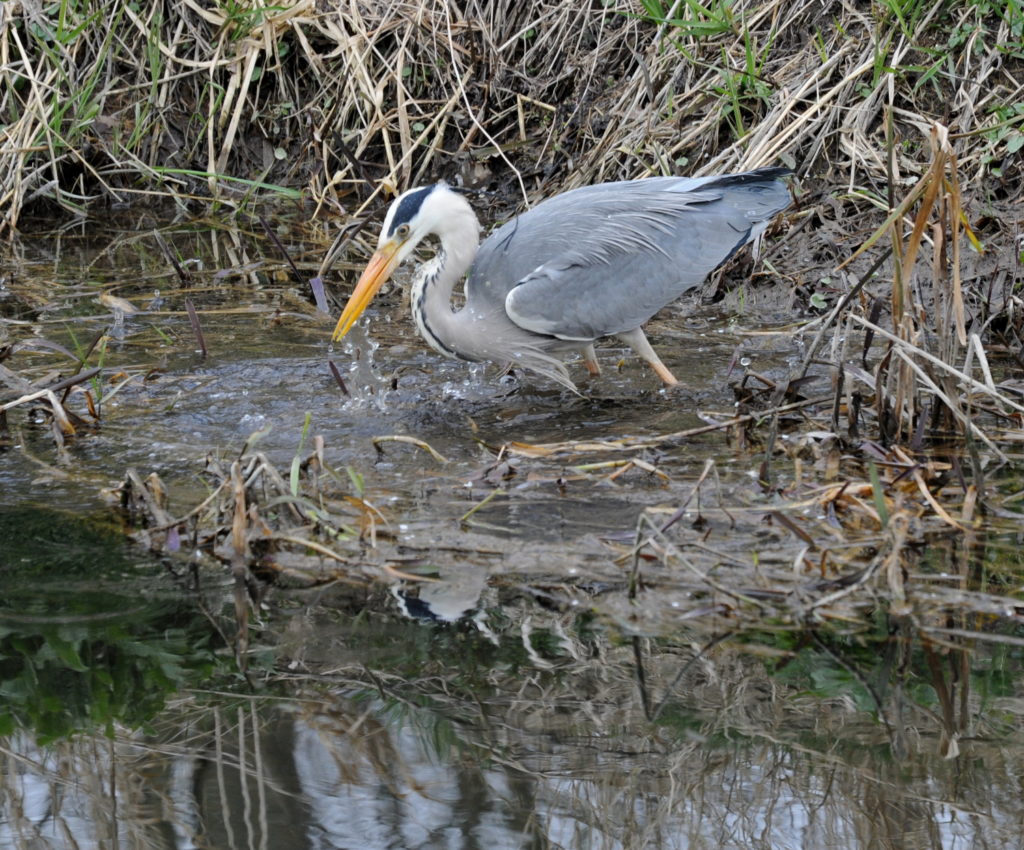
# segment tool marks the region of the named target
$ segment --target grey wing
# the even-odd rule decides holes
[[[791,202],[788,190],[778,181],[762,180],[760,184],[716,187],[713,177],[687,192],[669,178],[610,185],[643,187],[579,198],[580,203],[553,211],[545,226],[560,235],[555,251],[550,238],[540,234],[534,255],[547,251],[545,260],[522,276],[506,291],[505,308],[512,321],[529,331],[572,340],[589,340],[638,328],[664,306],[703,281],[706,276],[762,231],[769,219]],[[539,218],[530,223],[534,229],[545,225]]]

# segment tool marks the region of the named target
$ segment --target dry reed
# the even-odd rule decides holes
[[[867,11],[843,5],[713,2],[699,15],[696,4],[618,1],[606,4],[441,2],[319,5],[309,0],[202,7],[187,0],[163,6],[81,0],[51,7],[9,2],[0,9],[0,110],[5,115],[0,160],[0,229],[14,228],[24,209],[46,203],[83,215],[96,200],[119,204],[158,194],[188,204],[198,197],[244,205],[274,186],[300,190],[316,203],[350,210],[372,185],[394,190],[440,176],[474,185],[517,186],[526,194],[598,181],[655,174],[722,171],[783,162],[818,184],[881,197],[928,170],[927,129],[938,119],[954,130],[949,140],[968,188],[995,198],[1015,195],[1021,168],[1012,153],[1020,147],[1021,36],[1012,12],[978,0],[955,10],[940,4],[877,4]],[[885,115],[891,118],[897,145],[888,151]]]

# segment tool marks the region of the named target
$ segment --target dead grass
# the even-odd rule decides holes
[[[320,217],[363,209],[389,192],[438,177],[492,190],[513,206],[574,185],[653,174],[727,171],[783,162],[798,171],[797,200],[763,261],[776,286],[783,281],[814,320],[806,358],[787,380],[755,392],[740,388],[738,416],[708,416],[709,428],[729,428],[742,447],[763,446],[759,487],[791,500],[810,498],[777,472],[798,444],[812,456],[822,510],[848,512],[850,539],[869,525],[875,557],[847,563],[817,542],[815,585],[807,583],[808,561],[772,577],[779,599],[772,615],[788,621],[860,618],[884,588],[899,598],[894,568],[924,520],[962,534],[1001,508],[987,481],[1021,440],[1019,249],[1024,25],[1015,6],[880,2],[864,10],[851,5],[714,3],[696,17],[693,3],[466,3],[315,4],[203,6],[184,0],[164,17],[162,7],[82,1],[55,12],[27,2],[0,6],[0,229],[11,233],[26,210],[55,207],[83,217],[106,204],[140,203],[150,197],[247,209],[275,192],[302,197]],[[163,552],[182,534],[232,567],[238,581],[237,612],[241,624],[250,569],[271,573],[309,583],[374,578],[330,547],[373,528],[373,510],[341,480],[327,496],[317,487],[336,477],[314,451],[310,494],[252,453],[214,469],[211,499],[180,518],[165,514],[152,483],[127,475],[124,507],[149,528],[142,536]],[[501,455],[606,461],[606,452],[630,452],[629,469],[650,468],[638,450],[689,440],[692,431],[651,438],[501,448]],[[705,581],[692,598],[725,605],[737,623],[764,613],[742,583],[707,584],[709,570],[655,535],[663,562]],[[0,374],[15,396],[0,411],[33,403],[49,410],[58,447],[75,428],[57,391],[71,387],[88,402],[87,373],[70,382],[21,384],[17,374]],[[810,399],[800,389],[808,374],[828,375],[831,391]],[[813,542],[828,529],[802,531]]]
[[[481,578],[479,641],[520,648],[527,661],[489,668],[491,691],[465,686],[447,656],[407,669],[365,658],[365,642],[317,649],[314,617],[273,676],[308,701],[303,719],[338,761],[342,784],[372,781],[402,793],[411,776],[390,725],[398,709],[460,720],[460,745],[524,776],[546,779],[533,756],[564,736],[578,749],[577,713],[595,723],[588,747],[614,769],[591,787],[577,783],[568,801],[596,822],[615,824],[608,846],[649,846],[663,824],[715,837],[733,810],[706,789],[759,790],[769,812],[791,789],[794,766],[836,789],[834,798],[805,790],[808,808],[840,825],[861,812],[860,830],[899,847],[904,825],[888,808],[903,780],[861,760],[867,747],[888,746],[901,773],[917,750],[928,752],[929,777],[968,746],[950,789],[977,763],[977,811],[986,810],[993,787],[1013,787],[1000,744],[1019,729],[1019,702],[1008,696],[994,709],[969,656],[1021,649],[1020,573],[1011,544],[1020,527],[1019,487],[999,489],[1001,470],[1021,458],[1024,406],[1019,255],[1024,22],[992,3],[709,3],[700,19],[683,2],[545,3],[245,3],[108,4],[87,0],[44,8],[28,1],[0,3],[0,233],[12,235],[28,211],[87,217],[108,206],[170,200],[185,210],[221,205],[245,211],[266,199],[301,197],[323,219],[377,205],[387,193],[440,177],[491,190],[506,209],[579,184],[651,174],[727,171],[783,162],[798,170],[797,203],[772,237],[763,263],[774,286],[789,286],[806,325],[807,354],[785,379],[741,381],[735,411],[703,411],[704,428],[652,436],[528,445],[510,438],[475,484],[490,489],[428,549],[394,531],[352,474],[332,468],[317,437],[281,470],[252,447],[206,461],[202,502],[175,507],[160,477],[129,469],[115,494],[132,536],[197,588],[229,572],[234,594],[197,598],[243,669],[260,650],[264,595],[271,586],[311,600],[307,614],[349,593],[343,615],[394,614],[382,585],[414,595],[434,583],[434,572],[409,573],[440,558]],[[646,510],[633,533],[606,536],[589,556],[473,532],[481,509],[515,482],[547,481],[595,495],[631,475],[667,481],[656,452],[676,452],[704,430],[725,432],[738,457],[757,455],[755,478],[719,485],[712,462],[694,482],[675,480],[664,505]],[[76,433],[103,427],[102,404],[131,377],[101,383],[92,344],[73,354],[42,334],[0,349],[0,361],[34,344],[58,352],[63,367],[29,379],[0,363],[0,450],[25,444],[7,412],[42,411],[55,445],[56,473],[69,466]],[[239,747],[238,774],[259,760],[262,723],[255,710],[231,722],[199,708],[187,732],[222,772]],[[782,747],[747,777],[720,768],[709,742],[740,737]],[[109,779],[140,789],[157,749],[123,737],[116,744],[134,758],[105,766]],[[152,834],[150,800],[120,801],[142,839]],[[64,760],[95,778],[95,755],[68,744]],[[699,709],[700,724],[666,740],[662,728]],[[339,695],[375,692],[385,712]],[[645,822],[632,805],[641,794],[657,808]],[[746,843],[763,839],[763,823],[750,820]],[[452,748],[436,724],[423,735]],[[398,438],[444,462],[427,443]],[[212,822],[229,807],[215,794]],[[51,780],[44,762],[25,767]],[[106,790],[83,785],[100,802]]]
[[[924,174],[929,164],[928,131],[937,119],[947,126],[967,189],[983,200],[1017,195],[1021,130],[1020,24],[1010,11],[981,0],[954,9],[945,4],[877,4],[869,9],[811,4],[714,3],[697,19],[690,4],[618,2],[587,7],[568,2],[503,4],[410,3],[318,5],[312,1],[201,6],[186,0],[165,7],[80,1],[50,7],[8,2],[0,12],[3,142],[0,151],[0,228],[13,229],[25,208],[44,202],[83,216],[98,203],[125,203],[156,194],[189,205],[197,198],[243,205],[277,186],[299,191],[319,205],[348,210],[373,187],[397,189],[441,176],[474,185],[516,186],[529,195],[592,182],[651,174],[725,171],[781,162],[795,166],[809,182],[880,198]],[[893,144],[886,144],[886,115],[892,119]]]
[[[877,401],[881,433],[906,437],[916,426],[921,383],[904,357],[928,330],[943,340],[939,358],[962,367],[970,336],[971,368],[985,369],[983,346],[993,341],[1013,351],[1019,342],[1018,241],[1024,136],[1024,16],[1017,7],[978,0],[962,5],[882,2],[864,10],[849,5],[726,3],[695,4],[649,0],[583,7],[569,2],[504,4],[411,3],[319,5],[310,0],[268,6],[260,2],[207,7],[183,0],[171,9],[81,1],[51,7],[9,2],[0,9],[0,232],[14,230],[24,211],[57,207],[77,216],[154,197],[173,199],[184,208],[214,203],[247,209],[276,193],[306,200],[317,214],[361,211],[385,194],[438,178],[494,190],[505,210],[575,185],[655,174],[727,171],[782,163],[798,172],[798,204],[786,223],[791,232],[767,261],[773,279],[788,281],[800,303],[821,309],[847,297],[828,322],[835,328],[870,317],[870,312],[846,319],[847,306],[871,311],[873,300],[884,299],[897,339]],[[951,396],[942,404],[963,433],[969,416]],[[899,258],[894,269],[881,254],[888,249]]]

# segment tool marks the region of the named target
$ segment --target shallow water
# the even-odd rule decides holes
[[[784,522],[819,532],[827,524],[817,503],[756,487],[760,452],[718,431],[663,445],[652,438],[730,417],[745,368],[779,379],[802,354],[799,340],[763,321],[772,310],[671,309],[650,327],[652,342],[688,389],[666,394],[632,356],[613,348],[599,351],[606,374],[575,396],[540,380],[443,360],[417,340],[397,289],[384,296],[344,349],[329,349],[330,322],[306,302],[303,288],[261,257],[275,250],[252,233],[194,224],[165,226],[163,235],[198,272],[189,288],[177,283],[148,231],[92,232],[17,244],[0,295],[3,344],[45,340],[79,350],[106,331],[87,365],[102,365],[100,419],[58,448],[43,414],[20,407],[9,412],[10,440],[0,455],[0,694],[0,847],[361,847],[796,848],[1017,846],[1021,816],[1020,627],[1004,611],[991,624],[1008,642],[976,646],[922,644],[914,618],[859,603],[806,631],[765,609],[756,630],[739,616],[817,558]],[[233,579],[223,563],[187,552],[153,554],[126,540],[110,495],[130,469],[160,475],[178,517],[210,493],[206,456],[233,459],[252,436],[281,473],[320,436],[330,466],[355,480],[378,512],[377,539],[339,541],[347,557],[392,576],[299,587],[282,580],[253,606],[244,676],[235,661]],[[971,536],[934,534],[913,569],[991,591],[1019,584],[1019,532],[994,527]],[[652,444],[622,452],[516,453],[515,444],[644,438]],[[2,365],[31,380],[69,366],[59,352],[38,345],[17,350]],[[629,559],[637,524],[658,525],[680,509],[681,519],[648,559]],[[886,539],[872,531],[832,546],[856,566]],[[199,312],[209,354],[201,357],[182,305],[188,296]],[[729,568],[754,553],[758,570],[743,572],[743,599],[732,598]],[[303,268],[316,266],[322,246],[285,241]],[[150,308],[117,319],[110,295]],[[444,461],[409,443],[372,441],[394,434],[425,441]],[[925,623],[930,627],[985,627],[966,616]],[[332,359],[353,393],[344,397],[327,367]],[[791,485],[800,475],[788,459],[778,473]],[[715,468],[695,499],[694,490],[709,458]],[[88,419],[83,397],[73,392],[67,405]],[[695,574],[720,582],[711,595]]]

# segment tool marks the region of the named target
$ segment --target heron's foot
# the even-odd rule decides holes
[[[664,383],[666,389],[671,389],[680,385],[678,380],[664,364],[659,361],[650,364],[655,371]]]
[[[651,368],[661,380],[665,389],[669,390],[680,385],[680,382],[666,366],[655,354],[652,359],[645,358]]]
[[[674,398],[680,398],[684,396],[689,397],[693,394],[693,390],[685,384],[678,381],[672,384],[663,381],[662,389],[665,394]]]
[[[665,385],[655,394],[667,404],[679,409],[700,409],[708,406],[713,400],[706,391],[688,386],[684,383],[679,383],[672,385]]]
[[[630,331],[616,334],[619,339],[631,348],[643,359],[647,362],[667,387],[675,386],[679,383],[673,374],[663,363],[651,346],[642,329],[638,327]]]
[[[591,368],[589,364],[587,364],[587,374],[577,382],[582,386],[586,387],[597,382],[601,375],[601,370],[595,366],[595,368]]]

